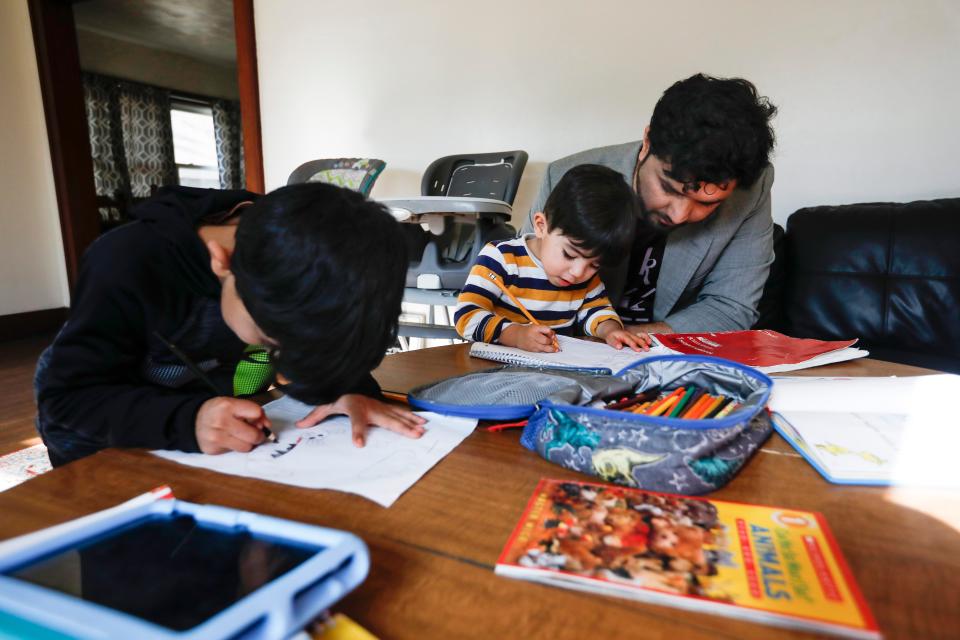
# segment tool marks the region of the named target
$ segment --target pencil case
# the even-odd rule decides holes
[[[696,496],[725,486],[774,430],[765,409],[773,385],[769,377],[757,370],[728,360],[704,356],[671,355],[645,358],[610,376],[587,370],[505,367],[466,374],[413,389],[408,396],[412,407],[448,414],[491,420],[505,420],[530,417],[521,437],[521,444],[553,463],[621,485]],[[591,406],[601,399],[636,394],[658,386],[664,393],[691,384],[709,393],[731,397],[740,406],[724,418],[694,420],[639,414]]]

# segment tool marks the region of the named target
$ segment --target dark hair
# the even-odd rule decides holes
[[[723,79],[697,74],[676,83],[666,90],[656,105],[651,119],[649,132],[650,152],[671,166],[669,176],[695,189],[702,182],[720,184],[736,179],[739,186],[751,186],[768,164],[775,137],[769,121],[778,111],[767,98],[759,96],[755,86],[744,78]]]
[[[278,344],[272,354],[277,371],[292,382],[284,390],[296,399],[313,404],[325,403],[355,388],[362,377],[376,367],[396,338],[405,276],[408,263],[398,224],[383,206],[353,191],[324,183],[308,183],[282,187],[259,199],[243,213],[236,234],[236,243],[231,263],[238,294],[258,327]]]
[[[636,196],[621,174],[607,167],[593,164],[582,164],[568,170],[550,193],[544,206],[544,212],[550,231],[557,229],[564,235],[569,237],[572,243],[592,256],[597,256],[602,266],[615,266],[628,254],[633,242],[637,205]]]

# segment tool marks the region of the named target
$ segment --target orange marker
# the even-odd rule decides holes
[[[685,392],[685,388],[681,387],[657,400],[644,412],[648,415],[659,415],[652,413],[662,407],[672,398],[680,396]]]
[[[544,326],[534,318],[534,317],[505,285],[495,273],[490,273],[488,276],[490,280],[494,282],[501,290],[532,324],[540,326]],[[561,350],[555,334],[552,343],[558,353]]]
[[[707,394],[705,394],[681,417],[685,419],[696,419],[700,414],[702,409],[707,405],[713,401],[714,397]]]
[[[659,406],[648,414],[652,416],[659,416],[666,412],[667,410],[672,408],[679,400],[680,396],[672,396]]]
[[[727,400],[727,398],[721,395],[722,396],[717,396],[715,400],[700,414],[699,418],[704,418],[709,417],[711,413],[716,411],[719,406]]]

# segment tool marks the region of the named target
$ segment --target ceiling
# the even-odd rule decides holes
[[[77,28],[157,49],[175,52],[218,65],[236,65],[236,56],[232,0],[86,0],[74,3],[73,8]]]

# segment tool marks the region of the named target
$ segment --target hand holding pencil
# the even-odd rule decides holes
[[[535,318],[506,286],[496,274],[490,272],[489,277],[510,300],[517,309],[530,321],[530,325],[510,325],[501,335],[501,343],[520,348],[529,351],[547,352],[552,350],[543,347],[553,346],[552,352],[557,352],[561,351],[555,332],[551,329],[543,325]],[[509,342],[503,342],[505,334]],[[548,338],[550,342],[545,342],[543,338]],[[511,341],[515,344],[507,344]]]

